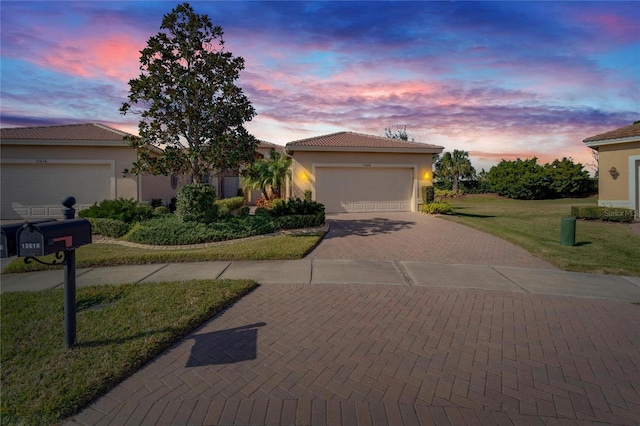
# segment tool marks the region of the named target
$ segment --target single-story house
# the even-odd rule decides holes
[[[77,124],[57,126],[12,128],[0,129],[1,209],[1,219],[23,219],[50,217],[61,217],[61,200],[67,196],[76,197],[76,211],[106,199],[131,198],[141,201],[161,199],[167,203],[176,194],[178,182],[174,176],[135,176],[130,173],[132,165],[136,160],[136,152],[122,140],[127,133],[101,124]]]
[[[586,138],[583,142],[589,147],[598,151],[599,163],[599,172],[598,176],[599,188],[599,197],[598,204],[602,206],[623,207],[640,211],[640,122],[618,129]]]
[[[286,144],[285,152],[293,158],[292,178],[288,190],[289,196],[303,198],[307,190],[311,191],[312,199],[324,204],[327,213],[342,212],[418,211],[418,205],[421,201],[421,187],[432,185],[432,167],[433,155],[443,152],[444,147],[424,143],[394,139],[351,132],[339,132],[322,136],[294,141]]]

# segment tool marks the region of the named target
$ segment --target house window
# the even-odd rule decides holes
[[[203,174],[202,177],[201,182],[205,184],[210,184],[210,177],[209,173],[205,173],[207,174]]]
[[[177,188],[178,184],[178,179],[177,175],[173,174],[171,174],[170,179],[171,188],[175,190]]]

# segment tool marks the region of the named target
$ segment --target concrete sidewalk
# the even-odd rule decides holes
[[[640,302],[640,277],[630,277],[577,273],[555,270],[476,265],[441,264],[407,261],[384,261],[303,259],[279,261],[233,261],[140,265],[78,269],[76,286],[80,287],[104,284],[140,283],[192,279],[251,279],[261,284],[347,284],[394,285],[441,288],[495,290],[522,293],[594,298],[633,302]],[[18,274],[0,275],[0,288],[2,292],[15,291],[31,291],[61,287],[64,280],[63,272],[59,270]]]

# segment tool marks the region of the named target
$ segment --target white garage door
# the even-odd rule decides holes
[[[55,217],[60,217],[62,213],[61,200],[68,196],[76,197],[76,212],[91,205],[95,202],[113,198],[111,164],[45,163],[3,163],[1,167],[1,219],[8,219]]]
[[[340,212],[367,212],[390,211],[411,211],[413,196],[413,188],[414,172],[412,168],[390,168],[364,167],[360,168],[324,167],[316,167],[316,200],[324,204],[327,212],[331,213]]]

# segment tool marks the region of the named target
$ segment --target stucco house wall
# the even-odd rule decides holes
[[[421,200],[420,187],[432,185],[432,160],[434,154],[442,152],[443,147],[416,142],[398,140],[351,132],[338,132],[338,133],[292,142],[286,145],[286,152],[293,158],[292,177],[288,190],[290,197],[303,198],[307,190],[312,190],[312,199],[325,204],[327,212],[416,211]]]
[[[599,155],[599,191],[598,204],[602,206],[623,207],[640,211],[640,123],[639,123],[587,138],[583,141],[587,146],[598,151]]]
[[[47,217],[61,217],[61,199],[66,196],[73,196],[78,200],[75,207],[78,211],[104,199],[131,198],[141,201],[149,201],[153,198],[170,199],[177,191],[171,187],[170,177],[160,176],[133,176],[130,172],[137,153],[121,139],[127,133],[99,124],[81,124],[77,125],[0,129],[0,160],[2,172],[1,186],[1,219],[13,219]]]

